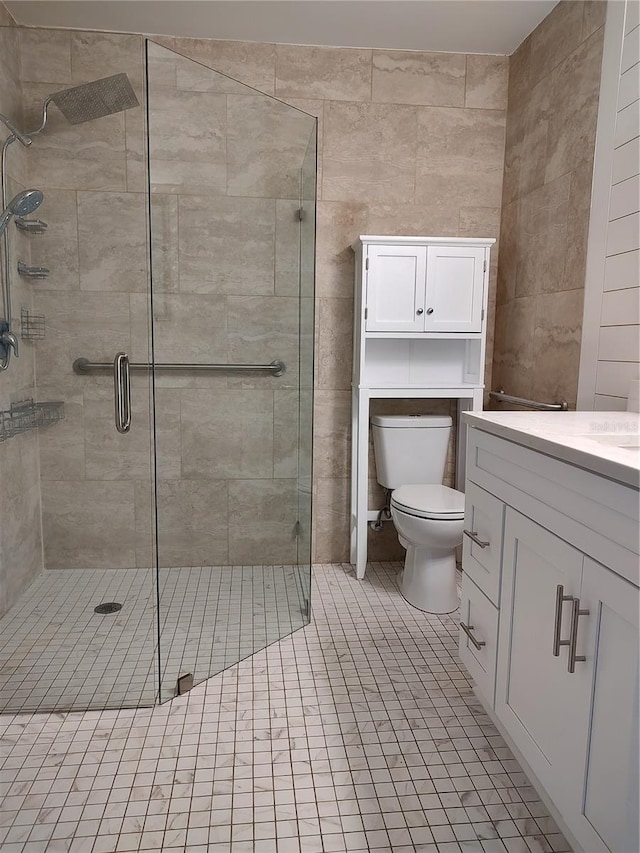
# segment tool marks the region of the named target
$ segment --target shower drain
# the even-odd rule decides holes
[[[115,602],[106,602],[100,604],[94,608],[94,612],[100,614],[109,614],[114,613],[122,609],[122,604]]]

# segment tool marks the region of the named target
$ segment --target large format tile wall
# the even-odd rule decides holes
[[[38,436],[36,431],[30,431],[0,442],[0,528],[0,615],[10,608],[14,601],[42,569],[42,542],[38,461]],[[20,126],[23,120],[20,83],[19,31],[11,17],[0,3],[0,112]],[[0,373],[0,409],[7,409],[11,404],[35,397],[34,344],[20,339],[20,357],[12,359],[9,369]],[[16,258],[30,263],[30,241],[10,223],[8,229],[10,245],[13,331],[20,337],[20,308],[33,309],[31,286],[17,275]],[[7,188],[9,198],[26,186],[26,151],[18,142],[8,148],[7,165]],[[9,132],[1,125],[0,144]]]
[[[316,376],[314,433],[314,561],[347,560],[349,536],[350,398],[353,310],[353,255],[349,244],[361,233],[455,236],[499,236],[507,94],[508,57],[351,49],[161,37],[161,43],[319,117],[318,194],[318,232],[316,276]],[[383,534],[371,534],[370,553],[374,559],[396,558],[402,553],[389,524]],[[399,404],[379,401],[375,411],[452,411],[451,402]],[[493,253],[488,328],[493,326],[497,246]],[[382,500],[371,463],[372,506]],[[492,354],[490,339],[487,357],[489,377]]]
[[[494,385],[516,395],[543,400],[566,399],[573,408],[576,403],[594,148],[606,3],[562,0],[510,58],[509,96],[494,355]]]

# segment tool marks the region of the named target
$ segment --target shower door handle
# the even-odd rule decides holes
[[[114,362],[114,385],[115,407],[115,425],[118,432],[122,434],[126,433],[130,430],[131,422],[131,404],[130,383],[129,358],[127,354],[123,352],[119,352],[115,357]]]

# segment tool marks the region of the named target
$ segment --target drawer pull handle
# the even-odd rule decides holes
[[[486,641],[480,641],[475,638],[472,633],[474,629],[474,625],[467,625],[461,621],[460,625],[462,629],[476,649],[479,650],[486,645]]]
[[[483,549],[489,546],[490,542],[479,539],[477,531],[472,531],[464,529],[463,533],[467,536],[476,544]]]
[[[564,601],[574,601],[574,597],[569,595],[564,595],[564,586],[559,584],[556,591],[555,617],[554,624],[553,655],[560,656],[560,646],[569,646],[570,640],[561,640],[562,619],[562,610]]]
[[[568,673],[575,673],[575,663],[587,661],[585,655],[577,655],[578,625],[579,616],[588,616],[591,611],[580,609],[580,599],[574,598],[572,604],[572,618],[570,632],[568,663]]]

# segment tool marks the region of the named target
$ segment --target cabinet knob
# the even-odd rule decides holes
[[[424,309],[420,308],[416,310],[417,315],[422,315],[424,313]]]
[[[427,309],[427,314],[429,315],[433,314],[434,310],[431,306],[430,308]]]

